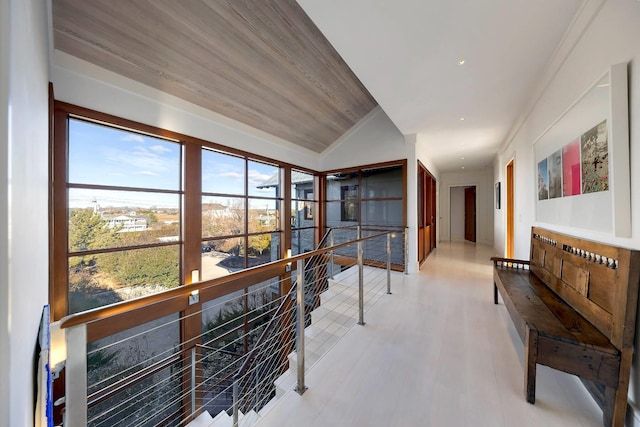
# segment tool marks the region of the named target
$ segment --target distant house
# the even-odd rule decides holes
[[[148,229],[148,222],[146,218],[142,218],[129,216],[125,215],[121,215],[113,217],[105,217],[104,219],[108,221],[106,226],[110,229],[118,228],[117,232],[121,233],[128,232],[137,232],[144,231]]]
[[[209,216],[210,218],[214,218],[218,219],[223,218],[229,218],[233,217],[233,210],[231,207],[227,206],[217,203],[204,203],[202,206],[202,212],[203,216]]]
[[[305,231],[315,226],[315,222],[313,214],[314,186],[314,179],[311,175],[293,170],[291,173],[292,195],[295,205],[292,209],[291,213],[292,237],[290,242],[292,253],[296,254],[312,250],[315,246],[314,237],[314,233]],[[256,188],[265,188],[274,187],[276,190],[276,198],[281,195],[279,173],[275,173]],[[280,242],[280,233],[274,233],[272,237],[271,247],[272,260],[277,259],[278,249]],[[311,203],[306,203],[307,199]]]

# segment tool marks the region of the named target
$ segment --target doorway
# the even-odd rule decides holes
[[[426,168],[422,163],[418,161],[418,261],[420,265],[425,261],[430,253],[436,246],[436,194],[437,192],[436,181],[432,174]]]
[[[464,208],[465,216],[465,240],[473,242],[476,242],[476,190],[475,186],[465,188],[465,210]]]
[[[514,258],[514,161],[513,159],[506,165],[506,258]]]
[[[476,186],[467,186],[463,187],[450,187],[450,241],[463,241],[476,242]]]

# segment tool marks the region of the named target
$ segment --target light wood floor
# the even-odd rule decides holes
[[[490,261],[492,248],[461,243],[443,243],[430,257],[419,274],[394,276],[393,295],[384,295],[366,314],[366,326],[354,326],[333,349],[311,368],[306,377],[307,392],[301,397],[291,390],[258,422],[257,427],[281,426],[503,426],[508,427],[549,426],[602,426],[602,413],[575,377],[542,366],[538,366],[536,405],[527,404],[523,395],[523,347],[503,304],[494,305]]]

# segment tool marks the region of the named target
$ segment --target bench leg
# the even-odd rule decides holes
[[[630,368],[632,360],[632,351],[628,350],[622,350],[621,357],[621,364],[619,373],[618,388],[605,387],[605,398],[603,412],[604,427],[624,427],[627,408],[627,399],[629,380]]]
[[[538,334],[537,330],[527,328],[524,344],[524,374],[525,396],[528,403],[535,404],[536,373],[537,357],[537,350]]]
[[[496,284],[494,281],[494,304],[498,304],[498,289]]]

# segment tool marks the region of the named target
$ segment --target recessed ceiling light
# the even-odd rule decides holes
[[[464,121],[465,119],[466,118],[462,117],[461,116],[460,121]]]
[[[464,165],[463,167],[462,165],[461,169],[465,169]]]
[[[460,66],[465,64],[465,60],[462,59],[458,61],[457,64],[460,65]]]
[[[462,157],[461,156],[461,160],[464,160],[466,158]]]

